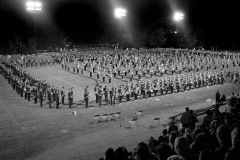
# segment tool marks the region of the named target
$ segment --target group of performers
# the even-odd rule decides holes
[[[210,72],[212,71],[207,71],[203,73],[189,74],[187,76],[183,75],[172,76],[163,78],[163,77],[150,81],[145,82],[141,79],[134,84],[133,82],[129,81],[128,83],[119,85],[118,86],[114,84],[110,90],[106,87],[108,86],[102,87],[101,81],[97,81],[94,91],[96,96],[96,102],[101,106],[102,97],[105,96],[105,101],[108,102],[108,95],[110,95],[110,103],[115,105],[117,99],[121,103],[124,97],[126,101],[130,101],[131,99],[136,100],[139,98],[149,98],[153,96],[160,96],[169,94],[182,92],[205,87],[208,87],[225,83],[225,78],[224,71],[218,71]]]
[[[60,104],[65,104],[65,96],[68,100],[69,108],[73,106],[73,87],[65,94],[65,87],[59,88],[49,84],[44,81],[35,78],[26,72],[21,70],[21,67],[28,67],[36,65],[38,66],[52,64],[56,62],[61,63],[63,69],[78,73],[89,72],[90,78],[96,73],[96,85],[94,89],[96,97],[96,101],[101,107],[103,98],[107,104],[115,105],[117,100],[121,104],[125,98],[126,101],[135,100],[139,98],[144,98],[182,92],[189,90],[216,85],[222,84],[226,82],[226,77],[231,78],[231,82],[237,82],[239,78],[239,72],[227,72],[222,69],[240,65],[240,54],[205,51],[201,51],[182,49],[134,49],[130,50],[89,50],[77,52],[65,53],[46,53],[32,56],[32,55],[25,56],[21,55],[1,56],[2,60],[0,66],[6,78],[16,91],[30,101],[32,96],[36,104],[39,100],[40,106],[43,106],[43,101],[47,99],[50,109],[55,102],[58,109]],[[90,98],[87,86],[84,90],[84,100],[86,104],[86,108],[89,108],[88,103]],[[114,80],[115,78],[127,80],[127,84],[115,85]],[[103,88],[103,84],[112,84],[110,88],[106,85]],[[23,64],[21,60],[25,62]],[[145,80],[147,77],[149,80]]]
[[[33,100],[35,104],[39,102],[39,103],[42,108],[44,102],[49,105],[51,109],[54,103],[55,103],[56,108],[60,108],[59,107],[60,104],[64,105],[66,104],[65,99],[67,96],[69,108],[71,108],[73,104],[73,88],[70,88],[67,94],[63,86],[61,89],[57,87],[56,88],[53,84],[52,86],[44,81],[38,79],[30,75],[26,72],[8,63],[2,61],[0,64],[0,68],[1,72],[8,81],[9,84],[11,84],[12,88],[22,97],[29,101]]]

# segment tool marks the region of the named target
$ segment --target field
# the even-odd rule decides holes
[[[96,160],[103,156],[105,151],[109,147],[116,149],[120,146],[125,146],[130,152],[138,142],[145,141],[151,136],[158,138],[161,134],[161,132],[168,120],[168,117],[183,112],[185,107],[189,107],[194,110],[212,105],[214,101],[216,91],[219,90],[221,94],[223,93],[230,97],[232,92],[239,93],[239,85],[227,83],[223,85],[219,85],[208,88],[203,88],[171,95],[154,97],[142,100],[126,102],[114,106],[104,103],[101,109],[94,101],[95,97],[93,91],[96,74],[93,78],[89,78],[89,73],[86,72],[82,75],[63,70],[59,64],[51,66],[25,68],[31,75],[45,80],[53,85],[60,87],[64,86],[67,89],[73,86],[74,96],[74,103],[73,108],[69,109],[67,105],[63,106],[59,109],[51,108],[46,104],[42,107],[38,104],[34,104],[33,101],[28,102],[19,96],[10,86],[4,78],[0,75],[1,84],[0,85],[0,159],[6,160],[10,159],[55,160],[67,159],[70,160],[76,159],[83,160]],[[110,121],[99,123],[93,123],[93,115],[98,114],[113,113],[121,111],[121,119],[114,121]],[[87,110],[83,101],[83,94],[84,88],[89,84],[90,100],[90,106]],[[130,128],[128,122],[139,110],[143,110],[143,115],[138,119],[136,127]],[[151,127],[152,119],[160,116],[160,124],[155,127]],[[114,83],[119,84],[123,83],[119,78]],[[77,114],[71,114],[75,110]],[[234,68],[236,71],[240,68]]]

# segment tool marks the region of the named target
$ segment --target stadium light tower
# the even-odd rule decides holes
[[[26,4],[26,9],[28,12],[33,14],[34,32],[34,51],[35,55],[37,53],[36,42],[37,37],[36,34],[36,25],[35,14],[37,14],[41,12],[42,8],[42,3],[39,1],[27,1]]]
[[[124,23],[123,18],[126,17],[127,11],[126,9],[122,8],[118,7],[120,8],[115,8],[114,13],[115,18],[118,19],[119,23],[118,28],[119,26],[118,30],[118,34],[117,39],[119,40],[116,40],[121,42],[123,39],[122,26]]]
[[[175,23],[176,21],[176,28],[174,32],[174,33],[178,33],[177,24],[178,23],[180,23],[184,18],[184,14],[181,12],[175,12],[173,15],[173,19]]]

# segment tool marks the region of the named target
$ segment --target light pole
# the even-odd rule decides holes
[[[42,9],[42,3],[39,1],[27,1],[26,4],[26,9],[29,13],[33,14],[33,18],[34,32],[34,52],[36,55],[37,51],[36,45],[37,41],[36,43],[37,38],[36,31],[36,19],[35,21],[36,17],[35,18],[36,14],[40,13]]]
[[[181,12],[175,12],[173,15],[173,20],[174,20],[176,24],[176,28],[174,32],[174,33],[178,33],[177,24],[178,23],[180,23],[184,18],[184,14]]]
[[[123,8],[115,8],[114,14],[115,18],[119,20],[119,22],[122,18],[123,20],[123,17],[125,17],[127,13],[127,10]],[[121,42],[122,38],[122,24],[120,23],[119,28],[120,32],[119,30],[119,34],[118,38]]]

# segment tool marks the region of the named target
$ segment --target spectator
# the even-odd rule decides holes
[[[175,150],[174,149],[174,145],[175,139],[176,139],[178,135],[177,136],[177,132],[172,132],[169,136],[169,144],[171,151],[172,156],[173,155],[176,154]]]
[[[190,148],[186,138],[181,136],[182,137],[177,137],[175,140],[174,145],[174,149],[177,154],[181,156],[186,160],[194,160],[194,157],[191,149]]]
[[[149,137],[151,138],[149,139],[147,144],[148,146],[149,151],[155,154],[156,156],[157,154],[157,146],[156,148],[154,144],[155,142],[154,143],[155,139],[153,137]]]
[[[173,132],[178,131],[178,126],[174,124],[176,123],[173,121],[171,122],[170,122],[168,130],[168,134],[172,133]]]
[[[164,129],[162,132],[162,136],[160,136],[158,140],[158,144],[160,144],[162,142],[169,143],[169,138],[167,134],[168,133],[167,129]]]
[[[238,126],[234,127],[234,128],[231,133],[232,146],[227,152],[225,156],[225,160],[232,160],[237,159],[239,160],[240,158],[240,127]]]
[[[232,95],[229,101],[229,105],[233,107],[234,107],[235,103],[236,103],[237,97],[236,98],[235,93],[232,93]]]
[[[183,135],[187,140],[189,144],[189,145],[193,142],[193,138],[191,129],[190,128],[186,128],[185,131],[184,135]]]
[[[230,133],[228,129],[225,125],[220,125],[217,129],[217,138],[220,145],[215,149],[215,150],[217,157],[218,160],[223,160],[227,151],[230,149],[231,145],[231,137]]]
[[[218,90],[217,89],[216,96],[216,104],[220,104],[220,98],[221,96]]]
[[[208,128],[209,128],[210,123],[213,121],[214,117],[213,116],[213,112],[211,110],[207,110],[206,112],[206,116],[203,118],[202,125],[203,125]]]
[[[196,125],[196,124],[198,121],[197,116],[194,115],[193,110],[190,110],[191,116],[191,122],[190,129],[193,130],[195,129]]]
[[[114,149],[112,148],[108,148],[105,153],[105,155],[104,160],[115,160],[116,158],[115,159]]]
[[[137,149],[136,156],[137,154],[137,159],[140,160],[158,160],[157,156],[150,151],[149,150],[147,144],[143,142],[142,142],[138,144]]]
[[[196,140],[196,138],[198,134],[204,132],[199,128],[195,128],[193,132],[193,140]]]
[[[230,113],[231,115],[232,111],[233,107],[232,108],[233,103],[229,103],[226,107],[225,109],[225,113]]]
[[[166,143],[160,143],[158,147],[157,146],[158,155],[159,159],[162,160],[167,160],[168,157],[171,156],[171,150],[170,146]]]
[[[221,114],[221,112],[219,110],[220,105],[215,105],[215,109],[213,111],[213,117],[216,118],[220,118]]]
[[[182,127],[185,128],[191,127],[192,121],[192,114],[190,112],[188,106],[187,108],[186,106],[185,111],[182,115],[180,120],[182,124]]]
[[[204,150],[207,149],[214,149],[214,145],[210,142],[212,142],[211,139],[210,135],[207,134],[203,132],[201,133],[200,133],[197,135],[195,140],[194,141],[190,146],[190,147],[194,153],[198,154],[199,152]]]
[[[203,150],[205,151],[201,151],[199,156],[199,160],[217,160],[216,157],[216,155],[214,151],[210,150]]]
[[[226,101],[226,96],[227,95],[223,94],[220,100],[221,102],[221,104]]]
[[[128,160],[128,156],[129,156],[127,149],[124,147],[119,147],[116,151],[115,149],[115,154],[116,160]]]

